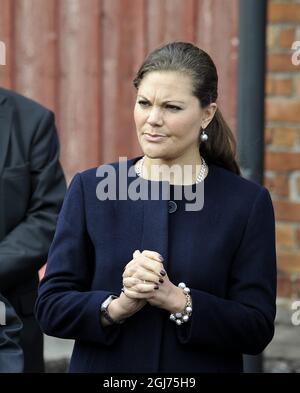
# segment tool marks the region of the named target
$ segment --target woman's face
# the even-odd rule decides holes
[[[147,74],[141,82],[138,90],[134,113],[138,139],[144,154],[151,158],[174,160],[182,158],[195,158],[195,154],[199,154],[199,135],[201,127],[207,117],[206,111],[201,108],[199,101],[192,93],[192,78],[185,74],[174,71],[154,71]]]

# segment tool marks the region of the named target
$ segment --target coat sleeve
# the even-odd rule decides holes
[[[93,247],[86,228],[84,197],[80,174],[77,174],[73,179],[68,190],[59,218],[54,239],[49,252],[47,267],[45,275],[39,286],[39,293],[36,305],[36,315],[42,329],[46,334],[63,338],[88,341],[100,344],[111,345],[117,337],[120,330],[120,325],[103,327],[100,321],[100,304],[112,293],[104,290],[90,290],[93,277]]]
[[[230,279],[228,294],[226,298],[220,298],[197,289],[191,289],[191,293],[193,305],[193,311],[190,321],[179,327],[177,331],[178,338],[181,343],[187,345],[199,345],[217,349],[254,355],[260,353],[272,339],[274,332],[274,322],[276,311],[276,262],[275,239],[275,229],[273,207],[269,193],[266,189],[262,188],[254,203],[250,213],[243,237],[231,266]]]
[[[0,285],[1,291],[5,291],[9,290],[28,278],[29,279],[38,272],[39,268],[46,262],[48,251],[52,240],[59,211],[61,207],[66,188],[64,176],[59,161],[59,147],[53,114],[45,110],[38,125],[31,144],[30,165],[31,196],[29,202],[27,211],[22,221],[10,232],[4,238],[0,243]]]
[[[0,295],[0,373],[18,373],[23,372],[23,365],[24,361],[23,356],[23,352],[19,344],[20,335],[23,325],[21,321],[16,314],[12,307],[2,295]]]

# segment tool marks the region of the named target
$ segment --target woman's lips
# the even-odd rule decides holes
[[[154,134],[144,133],[143,135],[146,140],[150,142],[159,142],[163,141],[168,137],[163,135],[158,134]]]

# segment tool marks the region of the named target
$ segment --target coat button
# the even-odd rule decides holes
[[[177,206],[176,202],[172,201],[169,201],[168,204],[168,211],[169,213],[173,213],[177,210]]]

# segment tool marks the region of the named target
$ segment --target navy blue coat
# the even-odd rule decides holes
[[[242,372],[242,354],[259,354],[273,338],[274,328],[276,288],[276,262],[273,207],[268,191],[259,185],[244,179],[214,165],[209,165],[209,173],[204,183],[205,197],[203,210],[190,213],[190,228],[181,244],[168,245],[168,204],[166,200],[116,200],[98,201],[96,194],[96,187],[100,180],[96,175],[96,169],[91,169],[75,176],[68,190],[59,219],[53,243],[50,250],[46,274],[40,285],[38,301],[36,305],[37,317],[45,334],[76,340],[70,366],[72,372]],[[172,262],[168,260],[168,247],[179,248],[184,244],[187,248],[186,259],[180,266],[172,267],[174,274],[168,278],[175,284],[183,280],[191,289],[193,312],[190,321],[180,326],[169,320],[168,311],[147,305],[123,324],[103,328],[99,321],[99,306],[109,294],[119,294],[122,287],[122,274],[125,266],[132,258],[133,250],[155,250],[165,258],[164,265],[167,271]],[[129,168],[137,161],[138,157],[127,162]],[[127,179],[130,185],[134,177]]]

